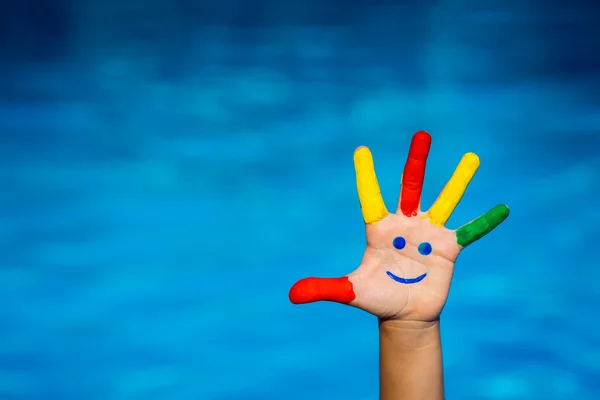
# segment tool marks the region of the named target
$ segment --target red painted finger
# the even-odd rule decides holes
[[[410,147],[407,160],[402,178],[402,185],[399,206],[400,211],[406,216],[410,217],[416,215],[419,205],[421,197],[427,159],[431,144],[431,136],[426,131],[419,131],[413,136]]]
[[[290,290],[289,295],[290,301],[295,304],[302,304],[319,301],[330,301],[348,304],[356,298],[352,284],[347,277],[337,278],[321,278],[309,277],[301,280],[295,283]]]

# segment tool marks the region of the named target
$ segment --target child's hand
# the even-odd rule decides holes
[[[371,152],[365,147],[358,148],[354,155],[358,194],[366,227],[367,246],[361,263],[355,271],[342,278],[305,278],[294,284],[289,293],[291,302],[297,304],[326,300],[349,304],[364,310],[381,318],[430,322],[438,319],[447,298],[452,278],[455,260],[462,249],[487,234],[507,218],[509,211],[505,205],[498,205],[482,216],[455,231],[447,229],[444,225],[457,205],[479,165],[479,158],[473,153],[466,153],[430,211],[420,211],[420,201],[427,157],[432,139],[428,133],[421,131],[413,136],[408,157],[402,179],[402,189],[396,213],[390,214],[384,205],[376,177]]]

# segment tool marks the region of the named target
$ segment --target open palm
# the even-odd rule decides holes
[[[372,156],[367,147],[360,147],[355,152],[354,159],[359,197],[366,228],[367,246],[362,260],[358,268],[346,276],[339,278],[304,278],[292,286],[289,296],[291,301],[296,304],[325,300],[349,304],[364,310],[384,319],[396,319],[420,321],[433,321],[438,318],[446,302],[453,274],[455,260],[462,249],[487,234],[501,223],[509,214],[508,208],[504,205],[498,205],[482,216],[456,230],[449,230],[443,226],[459,202],[479,165],[479,158],[473,153],[465,154],[449,181],[432,207],[424,213],[419,207],[425,171],[425,166],[432,139],[428,133],[421,131],[413,136],[408,157],[402,178],[402,188],[396,213],[390,214],[384,205],[375,173]]]

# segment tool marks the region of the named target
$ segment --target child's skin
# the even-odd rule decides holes
[[[448,296],[455,262],[461,250],[498,226],[508,215],[508,208],[503,205],[497,206],[484,215],[455,231],[447,229],[444,225],[459,202],[479,165],[479,158],[473,153],[466,154],[434,204],[428,211],[421,211],[420,202],[426,162],[431,142],[430,134],[418,131],[413,137],[402,179],[402,188],[396,212],[390,214],[384,205],[375,174],[371,152],[365,147],[357,148],[354,156],[358,192],[366,228],[367,246],[361,263],[354,271],[342,278],[306,278],[297,282],[290,290],[290,300],[296,304],[327,300],[351,305],[364,310],[378,317],[380,340],[380,400],[444,399],[442,359],[439,318]]]

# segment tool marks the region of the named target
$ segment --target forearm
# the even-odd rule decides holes
[[[380,343],[380,400],[440,400],[444,399],[442,356],[439,321],[432,323],[426,323],[411,321],[380,321],[379,325]]]

